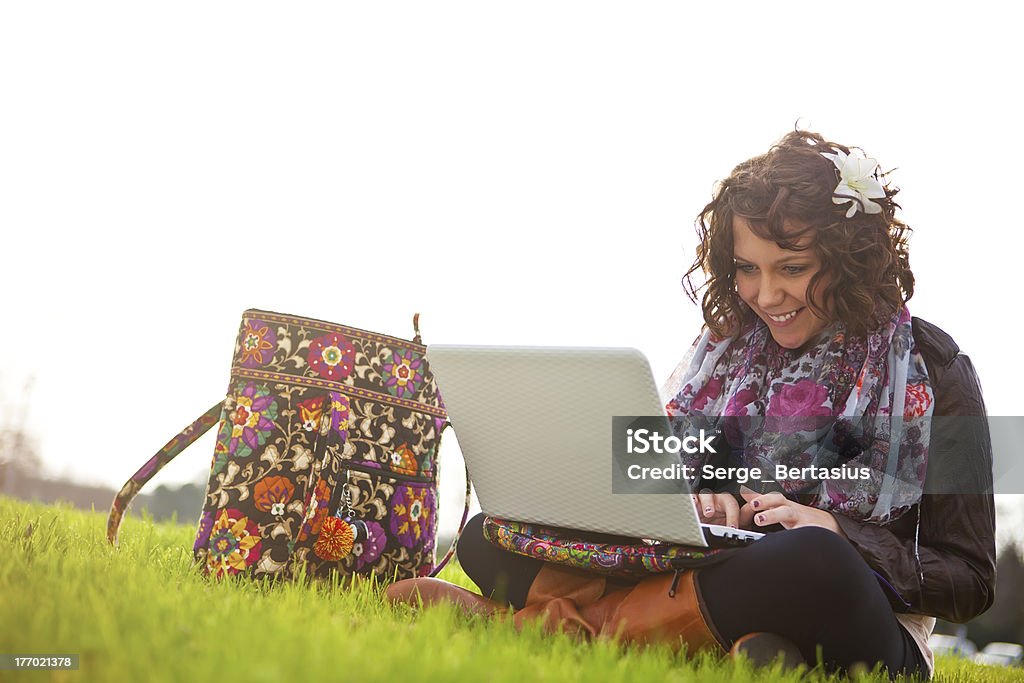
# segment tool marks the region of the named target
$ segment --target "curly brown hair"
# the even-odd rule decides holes
[[[813,248],[821,259],[822,267],[811,279],[806,303],[821,318],[844,321],[850,334],[863,335],[890,318],[913,295],[914,277],[909,266],[908,243],[910,228],[894,215],[899,206],[893,199],[899,190],[882,181],[887,197],[875,200],[882,208],[881,213],[870,214],[860,211],[850,218],[845,217],[849,204],[835,205],[831,199],[839,177],[834,163],[820,154],[837,150],[850,154],[850,147],[826,140],[817,133],[797,130],[782,137],[768,152],[741,163],[716,187],[712,200],[703,208],[696,221],[699,242],[696,259],[682,280],[690,299],[698,303],[698,290],[707,287],[701,300],[705,324],[716,334],[728,337],[737,321],[742,330],[754,314],[740,300],[736,291],[733,245],[733,218],[745,218],[757,236],[776,242],[780,248],[797,251]],[[694,287],[692,275],[700,270],[708,276],[702,288]],[[799,241],[805,233],[814,237],[809,243]]]

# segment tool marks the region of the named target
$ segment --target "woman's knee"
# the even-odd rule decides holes
[[[803,592],[821,595],[832,595],[839,599],[844,595],[854,596],[862,590],[877,587],[873,574],[861,556],[847,539],[830,530],[819,527],[803,527],[773,534],[751,547],[752,550],[764,543],[759,561],[773,565],[777,574],[785,575],[787,584]]]
[[[847,548],[855,552],[847,539],[835,532],[825,528],[816,526],[805,526],[778,532],[770,536],[792,547],[812,552],[816,551],[820,553],[823,550],[831,550],[841,553]]]

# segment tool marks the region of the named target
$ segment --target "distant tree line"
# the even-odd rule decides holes
[[[149,494],[140,494],[133,506],[136,510],[146,510],[156,521],[175,520],[180,523],[197,524],[202,510],[205,491],[205,484],[188,483],[177,487],[158,486]]]
[[[85,485],[63,480],[46,478],[9,462],[0,462],[0,494],[24,500],[46,503],[64,502],[80,509],[104,512],[110,509],[116,490],[107,487]],[[144,510],[156,521],[175,521],[186,524],[197,524],[200,516],[206,485],[188,483],[177,487],[160,485],[148,493],[140,493],[133,502],[129,514],[141,514]]]

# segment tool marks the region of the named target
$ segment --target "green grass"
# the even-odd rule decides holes
[[[663,648],[635,649],[604,642],[580,644],[563,635],[546,635],[533,628],[518,634],[507,622],[465,617],[446,607],[418,610],[382,604],[378,588],[366,584],[345,590],[330,582],[265,584],[245,581],[212,581],[203,577],[191,567],[192,527],[127,517],[118,549],[109,547],[104,538],[105,515],[0,498],[0,653],[78,653],[81,657],[80,671],[0,672],[1,680],[290,682],[295,681],[389,681],[400,683],[459,680],[531,683],[542,681],[764,681],[837,680],[814,672],[805,677],[702,655],[690,661]],[[945,683],[1021,681],[1020,673],[940,659],[936,679]],[[442,577],[472,588],[459,567],[445,569]],[[887,680],[874,674],[864,680]]]

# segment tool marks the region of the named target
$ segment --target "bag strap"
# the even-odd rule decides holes
[[[124,513],[144,485],[182,451],[204,434],[219,421],[224,402],[221,401],[210,408],[192,423],[169,441],[140,468],[123,486],[113,500],[107,523],[107,539],[110,544],[116,545],[119,529],[122,522]]]
[[[218,422],[224,404],[221,400],[169,441],[140,468],[123,486],[113,500],[107,522],[107,539],[110,544],[116,545],[119,531],[125,511],[141,490],[161,469]],[[448,550],[429,576],[435,576],[447,565],[454,553],[459,539],[468,519],[471,496],[471,482],[468,469],[464,467],[466,487],[465,491],[464,508],[457,532]],[[446,422],[445,429],[451,424]]]
[[[224,404],[223,400],[212,407],[172,439],[143,465],[124,485],[113,500],[107,523],[107,539],[110,544],[116,545],[119,529],[122,522],[124,513],[144,485],[168,463],[218,422]],[[472,489],[468,467],[464,464],[466,486],[465,490],[464,507],[459,526],[449,548],[441,560],[430,573],[431,577],[437,576],[448,563],[455,552],[457,543],[467,523]],[[413,316],[414,338],[415,343],[422,343],[419,326],[419,312]],[[442,433],[451,423],[446,421],[441,430]]]
[[[459,540],[467,522],[470,505],[471,495],[471,481],[468,468],[464,463],[464,467],[466,487],[465,491],[464,508],[458,529],[454,537],[448,550],[445,554],[442,559],[435,567],[428,576],[433,577],[437,576],[450,560],[456,550],[456,546]],[[450,422],[446,422],[444,427],[441,431],[450,426]]]
[[[457,543],[464,529],[468,519],[471,497],[471,481],[468,469],[464,462],[464,468],[466,487],[465,491],[464,508],[458,529],[453,539],[449,548],[441,560],[430,573],[429,576],[433,577],[437,576],[450,560],[456,549]],[[422,344],[421,334],[419,324],[420,312],[415,312],[413,318],[413,326],[414,334],[413,341],[418,344]],[[438,438],[452,424],[447,420],[441,429]]]

